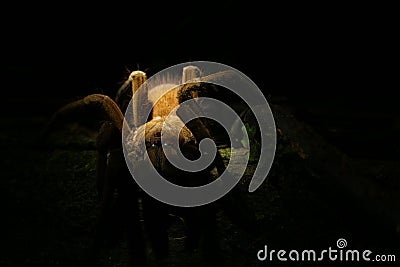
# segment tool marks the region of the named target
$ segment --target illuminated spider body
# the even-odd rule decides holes
[[[116,202],[127,230],[129,248],[132,264],[136,266],[146,265],[146,240],[148,240],[152,254],[156,260],[166,258],[168,254],[168,228],[171,222],[170,213],[183,218],[186,229],[186,249],[194,250],[200,243],[204,252],[212,263],[217,263],[218,246],[216,236],[216,211],[213,203],[202,207],[184,208],[175,207],[162,203],[143,193],[133,179],[125,163],[121,141],[121,134],[124,123],[124,115],[128,107],[133,95],[146,80],[146,73],[139,71],[133,71],[126,84],[119,89],[114,100],[103,94],[94,94],[66,105],[57,111],[50,121],[47,131],[59,120],[68,116],[72,113],[81,113],[87,110],[94,110],[97,115],[102,122],[97,138],[97,147],[98,153],[96,169],[97,185],[101,208],[99,216],[96,245],[100,244],[109,231],[110,224],[115,219],[112,214]],[[178,169],[170,164],[164,153],[164,149],[174,149],[161,144],[160,140],[162,124],[169,113],[183,101],[197,96],[204,89],[202,84],[198,82],[192,82],[175,88],[160,96],[157,89],[150,93],[145,91],[133,100],[133,119],[139,121],[142,108],[147,105],[152,105],[152,113],[147,119],[145,124],[139,126],[135,132],[145,131],[145,136],[147,153],[156,170],[165,178],[176,184],[184,186],[199,186],[209,183],[224,171],[225,166],[218,152],[214,164],[203,171],[193,174]],[[211,138],[209,130],[201,119],[195,119],[180,130],[179,143],[182,154],[189,159],[197,159],[200,155],[198,144],[203,137]],[[194,79],[200,75],[199,68],[190,66],[183,69],[183,82]],[[182,126],[179,117],[175,115],[168,124],[171,129]],[[163,129],[163,135],[169,137],[168,127]],[[142,217],[144,222],[145,235],[140,222]]]

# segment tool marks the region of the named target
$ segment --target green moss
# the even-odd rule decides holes
[[[218,150],[223,160],[229,160],[231,156],[231,150],[228,146],[227,148],[219,148]]]

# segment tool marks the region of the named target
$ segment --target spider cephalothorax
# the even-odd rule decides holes
[[[147,236],[155,257],[160,258],[165,257],[168,253],[168,238],[167,231],[169,222],[168,213],[175,213],[184,218],[187,229],[187,248],[194,248],[199,242],[204,244],[203,249],[210,255],[218,255],[218,250],[216,235],[216,215],[214,203],[203,207],[183,208],[171,207],[152,198],[142,192],[132,178],[125,163],[121,141],[121,136],[123,129],[130,131],[128,143],[135,153],[137,139],[137,135],[144,135],[147,151],[136,150],[137,157],[142,157],[145,151],[158,172],[175,184],[186,186],[200,186],[208,183],[217,177],[226,168],[218,151],[213,163],[206,169],[194,174],[183,171],[170,164],[164,153],[165,149],[180,149],[185,157],[192,160],[199,157],[199,141],[205,138],[212,138],[212,133],[206,121],[200,118],[193,119],[190,123],[184,125],[177,114],[173,113],[165,125],[166,117],[185,100],[192,99],[216,90],[214,85],[202,82],[207,81],[207,77],[200,78],[201,70],[194,66],[188,66],[183,69],[182,80],[179,85],[162,82],[156,89],[149,92],[144,85],[147,78],[145,73],[141,71],[133,71],[126,82],[118,91],[114,100],[103,94],[93,94],[66,105],[55,113],[49,124],[48,130],[57,122],[73,113],[80,114],[88,110],[95,110],[96,118],[101,122],[97,138],[97,185],[101,206],[98,234],[99,238],[106,232],[109,222],[115,219],[110,216],[115,196],[115,189],[118,193],[118,201],[127,230],[132,261],[138,265],[143,265],[146,257],[144,236],[141,230],[138,200],[141,199],[143,211],[143,218]],[[168,146],[168,139],[179,128],[179,148]],[[123,116],[130,111],[133,122],[128,123]],[[188,111],[198,114],[202,112],[200,106],[194,106],[194,110]],[[148,106],[152,107],[150,115],[146,116],[143,112]],[[161,144],[161,131],[167,141]],[[215,258],[208,258],[214,263],[218,263]],[[134,129],[129,126],[134,125]]]

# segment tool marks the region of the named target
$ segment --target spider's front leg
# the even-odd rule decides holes
[[[134,71],[126,84],[118,92],[115,100],[103,94],[92,94],[62,106],[55,112],[42,132],[41,138],[47,139],[54,130],[66,123],[73,122],[88,124],[99,129],[96,142],[96,147],[98,151],[96,170],[97,188],[99,199],[97,215],[96,233],[91,247],[86,255],[91,264],[97,259],[99,250],[104,241],[119,241],[114,238],[121,228],[127,232],[130,259],[134,266],[143,266],[145,261],[143,234],[139,219],[138,202],[138,194],[139,190],[132,178],[126,165],[122,150],[121,136],[122,130],[131,131],[130,126],[125,120],[124,115],[127,105],[131,100],[132,96],[146,80],[146,73],[139,71]],[[132,112],[136,115],[136,110],[140,110],[140,103],[132,105]],[[139,94],[137,101],[148,96]]]
[[[180,106],[176,112],[179,117],[184,121],[190,118],[194,118],[187,125],[187,126],[193,134],[198,142],[206,138],[213,139],[212,134],[208,126],[208,122],[203,119],[204,113],[200,105],[195,100],[189,105]],[[197,81],[184,83],[178,90],[178,94],[177,94],[179,103],[182,103],[188,100],[196,98],[202,95],[206,95],[217,90],[214,85]],[[218,173],[221,174],[225,171],[225,165],[223,161],[222,157],[218,151],[215,158],[215,163]]]
[[[233,222],[237,224],[249,232],[257,231],[257,226],[255,213],[250,207],[243,193],[240,191],[238,185],[235,188],[217,202],[221,208]],[[205,138],[217,139],[212,137],[213,132],[210,128],[208,122],[202,118],[204,113],[200,104],[196,101],[192,101],[190,105],[181,105],[177,111],[177,115],[184,121],[190,118],[194,118],[186,125],[192,132],[198,142]],[[214,84],[203,82],[209,80],[214,80],[220,77],[225,78],[230,76],[230,72],[226,71],[201,78],[185,84],[178,91],[179,102],[182,103],[187,100],[191,99],[196,91],[198,96],[206,96],[214,94],[218,90]],[[227,169],[221,155],[217,149],[214,163],[217,169],[219,177]]]

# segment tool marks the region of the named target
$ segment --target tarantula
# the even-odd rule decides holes
[[[185,208],[180,208],[165,204],[143,193],[133,179],[126,165],[122,149],[121,135],[125,121],[124,115],[131,100],[137,102],[133,104],[133,120],[136,125],[142,120],[141,108],[151,105],[152,111],[149,117],[143,119],[147,122],[138,126],[136,131],[145,131],[147,153],[156,170],[165,178],[176,184],[184,186],[199,186],[209,183],[225,170],[225,165],[218,151],[214,161],[207,169],[196,173],[191,173],[180,170],[169,163],[165,156],[160,137],[162,125],[167,115],[185,100],[216,91],[216,87],[202,81],[207,81],[207,77],[200,78],[201,70],[194,66],[188,66],[183,69],[182,86],[177,86],[160,97],[159,92],[155,91],[150,93],[145,90],[132,100],[132,97],[147,80],[146,73],[139,71],[133,71],[126,82],[118,91],[114,100],[104,94],[92,94],[61,107],[50,120],[46,132],[59,122],[73,114],[81,114],[88,110],[93,110],[97,117],[101,122],[96,142],[98,152],[96,165],[97,187],[100,203],[100,210],[95,247],[99,245],[109,232],[107,228],[114,219],[112,215],[115,202],[123,217],[127,231],[129,248],[132,264],[139,266],[145,265],[146,259],[146,239],[150,243],[150,247],[155,258],[162,259],[167,257],[169,244],[167,231],[171,221],[169,214],[176,214],[183,218],[186,228],[186,249],[192,250],[199,246],[213,264],[218,264],[218,246],[216,220],[216,211],[218,202],[199,207]],[[180,132],[179,139],[179,145],[183,155],[192,160],[198,158],[200,154],[198,146],[200,140],[212,137],[212,129],[210,122],[201,118],[196,118],[185,125]],[[248,214],[244,215],[240,214],[236,215],[238,207],[245,205],[243,199],[237,196],[231,198],[227,196],[224,201],[225,211],[239,224],[247,220],[245,227],[249,229],[253,217]],[[179,116],[175,116],[170,124],[171,128],[178,127]],[[142,215],[146,234],[143,233],[140,221]],[[198,110],[191,110],[191,112],[199,112],[200,106]],[[168,136],[168,131],[162,133]],[[142,213],[140,209],[139,202],[141,203]]]

